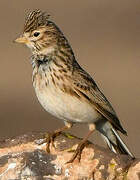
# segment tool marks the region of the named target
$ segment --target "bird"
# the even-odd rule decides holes
[[[50,143],[54,141],[54,138],[66,130],[72,128],[73,125],[82,123],[88,125],[89,129],[88,133],[81,141],[78,145],[76,150],[72,157],[68,162],[71,163],[74,161],[76,157],[80,159],[82,151],[89,137],[95,130],[99,131],[101,135],[112,152],[121,154],[125,154],[129,156],[133,159],[134,155],[130,151],[119,135],[119,132],[127,136],[127,132],[123,128],[117,115],[115,111],[110,103],[101,91],[91,76],[80,66],[75,57],[74,53],[70,44],[65,36],[58,26],[51,20],[50,16],[47,12],[37,9],[30,12],[27,16],[25,20],[23,31],[19,37],[15,39],[15,42],[24,44],[30,49],[32,54],[31,58],[31,62],[33,71],[32,76],[32,83],[35,90],[36,95],[40,103],[46,111],[64,122],[64,126],[56,130],[48,135],[47,140],[47,145],[46,150],[50,153]]]

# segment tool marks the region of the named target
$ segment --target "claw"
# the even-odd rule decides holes
[[[46,139],[46,144],[47,142],[46,146],[46,150],[49,154],[50,152],[50,145],[51,143],[53,147],[56,148],[54,144],[54,139],[61,134],[61,132],[57,133],[59,132],[53,132],[51,133],[47,133],[46,137],[45,135]]]
[[[84,142],[80,143],[79,144],[74,153],[72,157],[69,161],[66,162],[66,164],[71,163],[77,158],[80,163],[81,157],[81,155],[84,148],[89,142],[87,141]]]
[[[72,127],[72,124],[67,122],[65,122],[65,126],[51,133],[47,133],[45,137],[47,143],[46,148],[46,150],[49,154],[50,152],[50,144],[52,144],[52,145],[55,149],[54,140],[55,138],[61,134],[62,134],[63,131],[68,129]]]

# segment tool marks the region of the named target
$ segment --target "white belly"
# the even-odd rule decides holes
[[[66,121],[70,121],[74,122],[85,123],[95,122],[99,117],[100,115],[94,109],[94,108],[87,103],[83,101],[82,101],[76,97],[69,95],[58,89],[53,85],[45,87],[45,85],[43,85],[41,89],[37,88],[37,85],[35,88],[36,94],[38,98],[39,101],[46,111],[47,111],[57,117]]]

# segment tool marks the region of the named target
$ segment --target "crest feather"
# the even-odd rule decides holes
[[[26,18],[24,26],[24,32],[27,32],[32,31],[36,29],[40,26],[48,25],[47,24],[48,20],[50,16],[50,15],[45,12],[43,12],[40,10],[35,10],[31,12],[30,12],[28,16]]]

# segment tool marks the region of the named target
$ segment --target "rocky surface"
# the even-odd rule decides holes
[[[80,163],[77,159],[72,163],[66,163],[72,156],[73,152],[77,145],[80,139],[71,135],[67,134],[61,135],[55,139],[55,149],[51,144],[51,152],[49,155],[46,151],[46,144],[44,141],[44,137],[43,133],[29,133],[13,138],[0,140],[0,180],[140,180],[140,160],[137,159],[133,161],[127,156],[122,155],[120,156],[113,153],[103,148],[93,144],[88,144],[84,149],[82,153]]]

